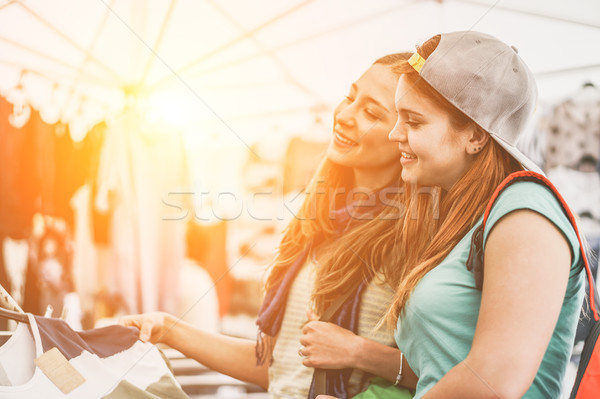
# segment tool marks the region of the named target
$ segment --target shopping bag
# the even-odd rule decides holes
[[[413,394],[408,389],[396,386],[391,382],[381,377],[375,377],[370,382],[368,388],[364,391],[354,396],[354,399],[413,399]]]

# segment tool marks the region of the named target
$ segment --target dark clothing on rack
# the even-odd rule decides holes
[[[28,121],[20,128],[14,127],[9,121],[9,117],[13,112],[13,105],[0,97],[0,157],[3,163],[0,169],[0,237],[7,236],[16,239],[28,238],[33,214],[37,212],[62,219],[72,226],[73,214],[69,202],[76,190],[83,185],[93,171],[97,169],[101,141],[96,133],[77,144],[72,140],[68,126],[62,123],[49,124],[43,121],[38,111],[32,109]]]
[[[0,97],[0,158],[2,162],[0,169],[0,246],[6,236],[15,239],[29,239],[36,254],[40,252],[31,236],[33,216],[37,213],[65,221],[72,231],[74,216],[69,202],[76,190],[88,180],[93,171],[98,169],[99,156],[102,132],[94,132],[86,137],[81,143],[76,143],[72,140],[68,126],[62,123],[49,124],[43,121],[39,112],[30,108],[28,113],[24,113],[26,120],[22,126],[16,128],[10,121],[10,117],[14,112],[14,106],[5,99]],[[47,295],[55,298],[62,308],[62,296],[47,288],[43,280],[39,256],[32,256],[31,251],[25,278],[25,310],[38,314],[43,313],[46,304],[39,303],[48,299]],[[0,284],[10,292],[11,286],[4,262],[4,258],[0,256]],[[66,277],[70,279],[71,266],[70,262],[60,262]],[[71,245],[70,241],[65,246]]]
[[[28,237],[31,226],[33,214],[36,210],[36,202],[39,192],[39,176],[37,175],[35,147],[36,138],[35,131],[29,128],[29,122],[21,128],[14,127],[9,121],[9,117],[13,112],[13,105],[0,97],[0,158],[2,162],[0,169],[0,242],[6,236],[16,239],[24,239]]]

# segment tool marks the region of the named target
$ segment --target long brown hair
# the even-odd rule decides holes
[[[387,316],[389,324],[395,326],[399,315],[404,308],[413,290],[421,279],[441,262],[475,224],[483,212],[494,190],[509,173],[522,169],[519,163],[515,160],[493,140],[488,140],[487,144],[475,157],[469,169],[447,193],[438,188],[429,188],[438,193],[437,197],[416,196],[415,193],[422,191],[423,187],[410,187],[405,198],[407,203],[404,217],[397,226],[397,245],[399,264],[388,266],[401,268],[404,272],[397,289],[395,300],[390,309]],[[409,63],[401,60],[393,67],[395,72],[403,75],[413,90],[431,100],[449,114],[451,126],[458,131],[468,128],[484,130],[447,101],[419,76]],[[434,51],[440,41],[440,36],[434,36],[416,50],[425,59]],[[425,201],[440,201],[438,206]]]
[[[290,265],[311,243],[313,248],[318,248],[318,264],[312,298],[314,309],[318,314],[322,313],[337,296],[360,280],[369,278],[374,271],[378,271],[387,257],[394,257],[394,226],[398,218],[395,204],[399,203],[400,192],[385,193],[386,206],[377,209],[376,213],[370,215],[343,233],[339,233],[333,211],[348,206],[349,195],[354,187],[353,169],[334,163],[326,158],[321,163],[308,187],[305,199],[298,213],[287,227],[266,283],[266,290],[276,285],[282,280]],[[398,53],[382,57],[373,63],[391,66],[401,60],[407,60],[412,53]],[[399,187],[403,184],[399,173],[388,186]]]

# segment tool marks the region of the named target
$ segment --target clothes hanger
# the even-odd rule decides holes
[[[25,313],[21,313],[9,310],[2,308],[0,308],[0,317],[3,318],[13,320],[15,321],[29,324],[29,320],[27,315]]]
[[[25,323],[29,323],[29,320],[27,316],[19,306],[16,302],[4,288],[0,284],[0,317]]]

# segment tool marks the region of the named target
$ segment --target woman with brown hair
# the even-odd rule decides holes
[[[393,263],[394,227],[399,211],[396,199],[401,196],[399,153],[396,145],[388,141],[387,136],[395,122],[394,92],[398,77],[391,69],[391,65],[411,55],[403,53],[386,56],[376,61],[351,87],[349,94],[335,109],[333,136],[327,155],[310,184],[303,206],[287,228],[266,284],[266,296],[258,317],[259,335],[257,342],[206,333],[165,313],[154,313],[122,318],[121,324],[139,327],[141,340],[165,343],[212,369],[267,388],[271,397],[304,398],[314,395],[313,368],[327,369],[327,392],[342,397],[351,397],[366,387],[371,375],[378,375],[394,381],[397,372],[399,351],[394,347],[393,333],[375,328],[384,315],[393,297],[393,290],[386,280],[399,278],[398,268],[389,268],[391,275],[383,277],[382,268],[385,263]],[[318,321],[315,314],[320,315],[348,290],[350,294],[329,322]]]
[[[538,167],[515,147],[515,142],[524,129],[536,105],[537,90],[533,76],[515,49],[488,35],[475,32],[454,32],[436,36],[424,43],[408,61],[400,61],[394,70],[401,74],[396,93],[398,120],[390,135],[401,150],[402,178],[407,186],[407,211],[398,228],[402,233],[398,248],[400,254],[398,267],[405,272],[389,314],[390,321],[396,326],[396,341],[403,354],[403,371],[411,370],[418,377],[415,398],[558,398],[572,346],[583,295],[583,254],[575,228],[563,211],[561,203],[548,187],[533,181],[517,181],[502,191],[492,207],[483,230],[479,230],[484,210],[497,187],[510,173],[524,169],[542,173]],[[409,194],[427,186],[439,193],[439,207],[433,213],[424,200]],[[483,253],[483,261],[473,262],[477,252],[471,253],[472,244]]]

